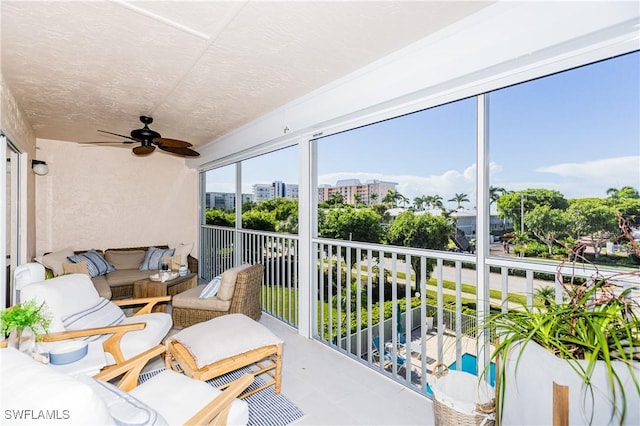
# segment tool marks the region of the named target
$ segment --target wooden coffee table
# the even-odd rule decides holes
[[[184,276],[179,276],[171,280],[163,282],[158,281],[154,281],[148,278],[134,281],[133,286],[133,298],[144,298],[170,295],[174,296],[189,289],[196,287],[198,282],[197,275],[194,273],[189,273]],[[153,308],[153,312],[166,312],[167,309],[166,304],[158,304]]]

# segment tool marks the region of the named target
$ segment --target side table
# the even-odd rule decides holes
[[[189,273],[184,276],[179,276],[172,280],[162,282],[158,281],[154,281],[148,278],[134,281],[133,286],[133,299],[150,297],[165,296],[169,295],[174,296],[189,289],[196,287],[198,282],[196,273]],[[158,304],[153,308],[153,312],[166,312],[167,308],[165,304]]]

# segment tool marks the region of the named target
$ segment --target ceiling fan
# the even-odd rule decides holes
[[[200,155],[198,152],[189,148],[193,145],[189,142],[173,139],[163,138],[161,134],[147,127],[153,122],[153,118],[146,116],[140,116],[139,119],[144,124],[144,128],[132,130],[129,136],[102,130],[97,131],[129,139],[122,142],[124,144],[131,144],[138,143],[142,144],[131,149],[135,155],[142,156],[150,154],[155,150],[156,146],[162,150],[176,155],[196,157]],[[82,144],[99,144],[97,143],[112,144],[116,142],[79,142]]]

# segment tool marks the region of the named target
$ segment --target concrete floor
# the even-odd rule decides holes
[[[361,364],[314,340],[301,337],[294,329],[264,313],[260,322],[284,340],[282,392],[304,412],[305,416],[294,424],[303,425],[434,425],[432,402],[423,396],[375,372]]]
[[[318,342],[298,335],[296,330],[269,315],[263,314],[260,322],[284,340],[282,382],[282,393],[293,402],[305,413],[304,417],[292,424],[299,425],[434,425],[432,403],[429,399],[405,387],[359,363]],[[162,360],[157,359],[148,364],[145,370],[164,367]]]

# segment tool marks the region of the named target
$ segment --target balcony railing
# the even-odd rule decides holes
[[[209,280],[230,268],[243,263],[262,263],[265,267],[261,298],[261,310],[297,328],[298,317],[298,237],[295,235],[246,230],[236,230],[232,228],[213,226],[202,226],[201,231],[202,250],[201,275],[204,279]]]
[[[437,363],[463,365],[462,358],[465,353],[477,356],[475,313],[467,314],[477,303],[476,255],[317,238],[312,240],[315,270],[310,289],[314,302],[310,315],[314,338],[423,394],[429,394],[427,383]],[[207,280],[240,263],[263,263],[265,267],[261,301],[263,311],[295,327],[298,323],[299,265],[297,236],[293,235],[210,226],[202,226],[202,276]],[[528,262],[518,259],[492,257],[484,260],[489,269],[489,303],[493,309],[506,309],[524,303],[532,307],[536,288],[551,286],[555,289],[556,299],[561,301],[563,289],[557,263]],[[565,266],[560,272],[586,278],[593,275],[594,269],[585,267],[575,268]],[[621,282],[622,287],[639,286],[637,282]]]

